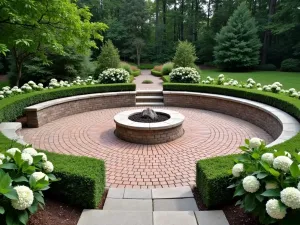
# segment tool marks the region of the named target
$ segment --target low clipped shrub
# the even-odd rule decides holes
[[[74,96],[79,95],[97,93],[107,92],[130,91],[135,91],[135,84],[107,84],[105,85],[101,84],[96,85],[90,85],[80,86],[64,87],[56,89],[51,89],[40,91],[31,92],[6,98],[1,100],[0,109],[0,122],[14,121],[14,120],[23,115],[24,108],[28,106],[42,102],[64,97]]]
[[[191,43],[186,41],[180,41],[176,49],[176,52],[173,60],[174,66],[175,68],[180,67],[193,67],[194,64],[196,59],[197,59],[196,54],[195,46]]]
[[[295,59],[289,58],[291,59],[287,59],[283,61],[282,60],[281,67],[281,71],[292,72],[299,72],[300,70],[300,61],[299,59]]]
[[[137,69],[138,70],[133,70],[132,75],[135,77],[139,76],[140,74],[141,76],[141,70]]]
[[[132,70],[131,65],[125,62],[121,62],[119,65],[119,68],[126,70],[129,74],[132,74],[133,71]]]
[[[170,62],[167,62],[169,63],[165,63],[162,67],[162,70],[161,71],[162,75],[169,75],[172,71],[174,67],[174,63]]]
[[[124,69],[119,69],[111,68],[102,72],[99,76],[99,83],[104,84],[121,83],[128,83],[130,80],[130,73],[128,72]]]
[[[254,69],[261,71],[276,71],[277,69],[275,65],[273,64],[262,64],[264,65],[260,65],[256,66],[256,68]]]
[[[170,77],[168,75],[160,77],[162,78],[163,82],[170,82]]]
[[[297,151],[293,150],[289,152],[282,150],[279,151],[266,149],[264,141],[258,138],[253,138],[250,140],[246,139],[245,146],[241,146],[240,148],[244,153],[235,159],[235,164],[232,169],[232,176],[233,174],[232,184],[228,188],[236,189],[233,196],[238,200],[236,205],[238,205],[246,211],[251,213],[258,217],[261,224],[271,224],[275,223],[284,224],[297,224],[299,217],[295,214],[299,213],[300,205],[300,169],[298,165],[300,164],[300,156]]]
[[[158,71],[153,69],[152,68],[151,73],[153,76],[161,77],[162,76],[162,72],[160,71]]]
[[[152,84],[154,82],[150,80],[145,80],[141,82],[144,84]]]
[[[170,74],[170,81],[176,83],[199,83],[200,81],[200,75],[197,71],[196,69],[189,67],[178,67],[180,68],[173,69],[171,73]]]
[[[0,219],[0,224],[27,224],[29,217],[38,211],[39,207],[43,207],[45,205],[43,192],[50,188],[50,183],[58,181],[53,173],[54,167],[52,162],[48,161],[47,155],[44,153],[39,153],[34,149],[30,147],[21,150],[14,147],[0,153],[0,208],[1,212]]]

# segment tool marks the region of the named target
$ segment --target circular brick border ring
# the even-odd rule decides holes
[[[141,108],[136,110],[131,110],[122,112],[115,115],[114,119],[116,126],[115,135],[119,138],[126,141],[134,143],[143,144],[156,144],[169,142],[174,140],[180,137],[184,134],[184,130],[182,126],[185,118],[181,113],[171,110],[157,109],[154,111],[167,114],[171,117],[167,120],[162,122],[152,123],[146,123],[136,122],[129,119],[131,115],[142,112]]]

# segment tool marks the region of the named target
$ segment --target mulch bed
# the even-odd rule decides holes
[[[260,225],[259,221],[251,215],[244,212],[239,206],[235,206],[235,202],[234,202],[216,209],[217,210],[223,210],[226,217],[230,225]],[[194,197],[198,207],[200,211],[208,210],[208,208],[204,205],[200,195],[195,186],[192,190],[193,190]]]
[[[46,198],[45,201],[46,205],[44,209],[45,210],[40,209],[37,213],[30,217],[30,219],[28,223],[28,225],[77,225],[78,222],[82,212],[82,209],[68,205],[64,203],[52,199]],[[108,191],[109,190],[105,190],[105,192],[99,205],[98,209],[103,209],[103,208]]]

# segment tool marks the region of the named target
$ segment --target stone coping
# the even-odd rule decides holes
[[[96,98],[103,97],[115,96],[130,95],[136,95],[136,91],[125,91],[123,92],[112,92],[98,93],[92,94],[80,95],[68,97],[61,98],[48,101],[36,104],[25,108],[26,111],[39,111],[43,109],[48,108],[52,106],[69,102],[81,100]]]
[[[267,147],[271,147],[275,145],[277,145],[286,141],[290,139],[296,135],[300,132],[300,125],[298,121],[293,117],[287,113],[279,109],[266,104],[246,99],[229,96],[223,95],[203,93],[194,92],[178,91],[164,91],[163,94],[166,95],[176,95],[180,96],[184,95],[189,96],[196,96],[203,97],[212,98],[229,101],[238,103],[242,104],[258,109],[267,113],[276,119],[282,126],[282,131],[280,135],[276,139],[276,140],[269,144]]]
[[[24,145],[28,145],[27,144],[23,139],[23,137],[18,135],[17,131],[21,129],[22,128],[22,124],[19,122],[2,122],[4,123],[0,123],[0,132],[2,132],[4,136],[5,136],[11,140],[13,140],[20,144]]]
[[[115,115],[114,120],[116,124],[123,127],[132,129],[137,130],[161,130],[168,129],[180,126],[183,122],[185,117],[180,113],[175,111],[169,110],[159,109],[155,109],[155,112],[159,112],[164,113],[170,115],[170,118],[167,120],[162,122],[152,123],[148,123],[136,122],[129,119],[127,118],[132,115],[144,111],[141,109],[134,109],[136,110],[131,110],[122,112]]]

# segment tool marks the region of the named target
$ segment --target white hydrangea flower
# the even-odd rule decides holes
[[[47,160],[47,155],[44,153],[40,153],[42,152],[36,154],[38,155],[35,156],[42,156],[42,161],[46,162]]]
[[[54,169],[54,168],[53,164],[49,161],[45,161],[47,162],[42,163],[42,166],[45,172],[48,173],[52,173]]]
[[[300,181],[297,186],[298,190],[300,190]],[[298,165],[298,167],[299,167],[299,166]]]
[[[240,177],[241,174],[244,170],[244,165],[241,163],[237,163],[239,164],[235,164],[232,169],[232,173],[234,177]]]
[[[36,182],[44,178],[45,178],[46,181],[50,180],[49,179],[47,175],[45,173],[41,172],[34,172],[31,176],[33,177]]]
[[[33,159],[31,155],[27,153],[23,153],[22,152],[21,157],[23,161],[27,161],[29,165],[32,165],[33,161]]]
[[[288,187],[281,191],[280,195],[281,199],[282,202],[287,206],[293,209],[299,209],[300,207],[300,191],[297,189],[293,187]]]
[[[285,172],[288,172],[290,167],[293,162],[289,157],[285,156],[279,156],[275,158],[273,162],[273,166],[275,169],[279,169]]]
[[[0,159],[0,165],[4,164],[3,163],[2,159]]]
[[[279,188],[278,184],[275,182],[267,182],[265,186],[266,190]]]
[[[248,176],[243,179],[243,187],[247,192],[254,193],[259,190],[260,186],[260,184],[258,180],[255,176]]]
[[[31,155],[32,156],[36,156],[37,155],[37,151],[33,148],[25,148],[23,151],[23,153],[27,153]]]
[[[10,148],[12,149],[8,149],[6,152],[12,155],[13,157],[17,151],[20,152],[22,152],[17,148]]]
[[[272,153],[265,153],[261,156],[261,160],[268,163],[268,164],[272,165],[274,160],[274,154]]]
[[[5,155],[1,153],[0,154],[0,158],[1,160],[5,159]]]
[[[257,148],[260,147],[261,143],[262,145],[262,139],[255,137],[253,138],[251,138],[249,142],[249,147],[253,149],[253,148]]]
[[[24,210],[30,207],[32,204],[34,200],[34,196],[32,190],[29,188],[25,186],[18,186],[14,187],[18,195],[18,200],[11,200],[12,207],[15,209],[20,210]]]
[[[291,158],[291,154],[289,152],[285,151],[285,156],[289,157],[290,158]]]
[[[266,204],[266,211],[269,216],[275,219],[283,219],[286,215],[286,209],[281,209],[280,206],[280,202],[276,199],[270,199]]]

